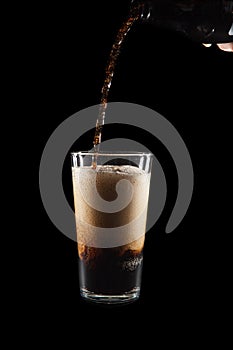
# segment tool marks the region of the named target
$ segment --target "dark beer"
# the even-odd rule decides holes
[[[83,245],[79,245],[78,249],[79,251],[79,264],[80,284],[83,286],[82,293],[85,293],[85,289],[88,291],[92,291],[97,294],[102,295],[120,295],[129,291],[135,290],[135,291],[139,289],[141,284],[141,280],[143,257],[142,247],[139,251],[129,249],[125,246],[114,248],[96,248]]]

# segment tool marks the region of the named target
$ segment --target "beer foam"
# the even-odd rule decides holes
[[[101,166],[97,166],[96,171],[99,173],[103,172],[112,173],[122,174],[135,175],[141,175],[145,174],[145,171],[134,166],[126,165],[119,166],[111,165],[103,165]]]
[[[141,239],[145,234],[146,221],[149,192],[150,175],[143,170],[130,165],[115,166],[115,165],[100,165],[95,169],[88,167],[72,168],[76,223],[78,243],[94,247],[101,248],[124,246],[128,247],[133,250],[141,250],[145,239]],[[118,200],[127,203],[121,210],[114,212],[101,211],[90,203],[97,204],[102,201],[108,208]],[[118,193],[117,188],[123,179],[124,191]],[[131,192],[132,196],[128,197]]]

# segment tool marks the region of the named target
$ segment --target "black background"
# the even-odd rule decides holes
[[[195,177],[195,184],[192,202],[184,219],[174,232],[168,235],[163,232],[172,209],[177,191],[177,179],[174,165],[169,155],[159,141],[139,129],[135,139],[151,149],[162,164],[168,183],[168,198],[165,209],[159,220],[146,236],[142,290],[140,300],[130,305],[112,308],[89,304],[80,299],[79,292],[76,245],[56,229],[50,221],[41,202],[38,189],[38,215],[36,229],[37,235],[32,276],[34,281],[30,301],[33,315],[42,317],[42,334],[55,324],[63,327],[70,325],[77,327],[77,338],[84,336],[84,330],[99,331],[99,337],[104,336],[105,332],[113,336],[112,341],[117,344],[123,335],[139,338],[141,324],[149,325],[148,315],[152,315],[152,324],[158,323],[157,333],[168,327],[170,332],[177,326],[185,333],[190,332],[190,339],[196,340],[197,334],[206,333],[206,324],[219,323],[218,314],[224,307],[224,292],[227,288],[226,268],[224,245],[228,234],[226,194],[229,186],[228,155],[230,130],[228,126],[232,100],[229,85],[232,56],[214,46],[208,49],[177,34],[142,24],[134,27],[127,38],[118,63],[108,101],[132,102],[152,108],[169,120],[179,132],[186,144],[192,159]],[[56,4],[51,8],[39,6],[32,15],[36,31],[33,39],[35,62],[32,73],[37,86],[35,95],[36,99],[34,109],[39,118],[36,126],[38,158],[37,170],[43,149],[49,137],[58,125],[68,117],[84,108],[100,103],[100,92],[104,77],[104,70],[115,35],[128,10],[130,1],[103,1],[79,3],[75,7]],[[103,137],[125,137],[134,130],[115,125],[106,127]],[[72,205],[70,164],[66,162],[63,181],[67,197]],[[76,150],[90,148],[94,129],[75,144]],[[92,333],[85,333],[87,343],[92,340]],[[198,320],[194,328],[188,325],[194,319]]]

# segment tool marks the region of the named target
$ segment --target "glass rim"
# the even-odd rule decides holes
[[[145,152],[141,151],[142,152],[136,151],[100,151],[96,152],[92,151],[91,152],[87,151],[80,151],[78,152],[71,152],[71,156],[110,156],[132,156],[153,156],[153,153],[149,152]]]

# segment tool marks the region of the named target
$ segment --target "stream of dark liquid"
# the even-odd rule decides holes
[[[124,40],[134,23],[138,21],[141,17],[143,10],[143,4],[139,4],[131,8],[128,18],[124,21],[120,28],[118,32],[115,40],[112,47],[109,58],[108,63],[105,70],[105,78],[103,86],[101,92],[101,98],[99,112],[98,117],[96,123],[96,127],[93,144],[94,146],[94,151],[95,155],[93,158],[92,165],[95,169],[97,165],[97,155],[99,151],[101,140],[102,132],[104,124],[109,92],[114,74],[116,65]]]

